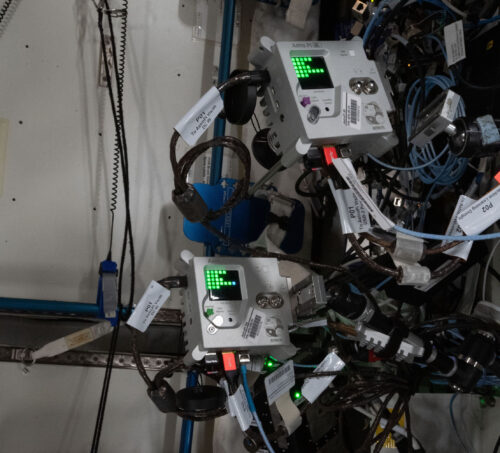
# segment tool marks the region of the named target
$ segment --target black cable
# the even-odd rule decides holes
[[[131,268],[130,297],[125,318],[130,315],[133,303],[135,279],[135,260],[130,210],[129,178],[128,167],[128,157],[123,108],[123,87],[125,67],[125,54],[128,7],[128,0],[123,0],[122,7],[119,15],[122,19],[120,41],[120,56],[118,61],[116,44],[112,20],[117,14],[109,9],[108,1],[105,1],[106,13],[108,20],[114,67],[114,73],[116,85],[116,103],[112,85],[113,81],[107,58],[103,58],[108,91],[115,128],[115,146],[113,170],[113,179],[117,181],[117,176],[114,172],[117,170],[116,161],[118,153],[121,166],[125,203],[125,230],[121,256],[118,289],[118,310],[122,319],[122,291],[124,263],[127,251],[127,245],[129,245]],[[117,343],[120,322],[119,320],[113,331],[106,368],[91,449],[91,453],[97,453],[101,434],[114,359]],[[103,24],[104,11],[98,7],[98,27],[100,35],[102,53],[106,56],[106,47]],[[114,210],[116,206],[116,194],[112,190],[111,204],[112,226],[108,259],[111,259],[111,252],[114,223]]]
[[[255,133],[258,133],[258,130],[254,122],[253,117],[251,117],[251,123]]]
[[[238,139],[230,136],[217,137],[197,145],[192,148],[177,162],[176,157],[176,148],[178,140],[180,136],[178,132],[174,131],[170,144],[170,157],[175,179],[174,184],[175,185],[174,194],[181,194],[188,189],[187,177],[190,170],[196,159],[211,148],[221,146],[232,150],[238,157],[242,163],[244,168],[244,176],[238,183],[231,195],[221,208],[215,211],[209,210],[205,218],[201,220],[207,221],[214,220],[230,211],[247,196],[250,183],[251,161],[250,153],[245,144]]]
[[[257,127],[259,131],[261,130],[261,126],[257,116],[254,112],[253,116],[257,125]]]
[[[105,375],[102,387],[98,413],[91,448],[91,453],[97,453],[98,451],[104,416],[104,412],[106,404],[109,388],[111,375],[116,348],[120,324],[119,321],[113,330],[105,371]]]
[[[494,450],[493,448],[493,453],[499,453],[500,451],[500,436],[499,436],[495,445]]]
[[[321,196],[321,194],[315,193],[306,192],[301,189],[300,186],[302,183],[313,171],[312,169],[308,169],[302,173],[298,178],[295,183],[295,190],[297,194],[303,197],[310,198]]]
[[[10,7],[14,0],[6,0],[0,9],[0,24],[1,26],[2,22],[6,16]]]
[[[130,295],[126,313],[121,319],[128,319],[131,313],[133,303],[135,284],[135,254],[131,220],[130,205],[129,171],[128,164],[128,152],[125,128],[123,108],[123,88],[125,65],[125,54],[128,0],[123,0],[123,5],[121,17],[122,21],[120,43],[121,54],[118,61],[117,50],[112,20],[113,14],[109,9],[108,1],[105,2],[108,9],[106,12],[108,19],[113,60],[115,70],[114,75],[117,88],[116,103],[113,91],[111,74],[107,59],[104,59],[104,63],[109,96],[112,109],[113,118],[115,126],[115,148],[119,148],[125,203],[125,228],[120,263],[120,268],[118,290],[118,296],[120,312],[122,307],[121,298],[123,282],[123,271],[128,244],[129,248],[130,262],[131,269],[130,272]],[[105,52],[105,41],[102,21],[104,12],[100,8],[98,11],[99,17],[98,24],[101,37],[101,43],[102,51]]]

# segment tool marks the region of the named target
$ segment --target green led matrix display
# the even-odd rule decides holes
[[[294,68],[297,78],[301,79],[308,78],[312,75],[325,73],[325,69],[322,67],[314,67],[314,65],[311,57],[291,57]]]
[[[232,286],[236,286],[237,282],[234,280],[230,280],[226,278],[227,271],[222,269],[204,269],[205,277],[205,282],[207,290],[218,290],[225,287]]]

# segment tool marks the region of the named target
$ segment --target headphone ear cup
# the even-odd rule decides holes
[[[252,141],[252,153],[256,161],[262,166],[267,169],[271,169],[281,158],[269,145],[268,140],[268,133],[270,129],[266,128],[259,131],[254,137]],[[286,167],[283,167],[279,170],[281,171]]]
[[[251,118],[255,110],[257,97],[257,86],[246,83],[242,83],[233,87],[226,89],[224,93],[224,111],[226,120],[233,124],[242,125],[246,124]],[[248,72],[241,70],[234,70],[229,77],[233,77],[241,73]]]
[[[178,415],[184,418],[197,421],[212,419],[226,414],[226,393],[222,388],[214,386],[195,386],[179,390],[176,395],[176,403]]]

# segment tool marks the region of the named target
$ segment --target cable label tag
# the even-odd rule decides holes
[[[454,65],[456,63],[466,58],[465,39],[464,41],[463,20],[459,20],[455,22],[444,27],[444,37],[447,56],[447,62],[448,66]]]
[[[265,387],[269,405],[273,404],[279,397],[290,390],[295,385],[295,379],[293,361],[290,360],[265,378]]]
[[[475,201],[475,200],[464,195],[461,195],[453,213],[445,234],[453,236],[459,236],[463,234],[463,232],[458,223],[458,215],[463,211],[471,206]],[[460,244],[444,252],[446,255],[458,257],[464,260],[467,260],[473,244],[473,241],[465,241]],[[442,246],[450,242],[451,241],[441,241]]]
[[[334,380],[335,376],[329,376],[314,378],[306,378],[301,390],[303,397],[307,399],[312,404],[330,384]],[[345,365],[344,361],[333,352],[330,352],[314,370],[313,373],[322,372],[337,372],[342,370]]]
[[[41,358],[52,357],[91,342],[111,332],[113,329],[109,321],[104,321],[87,328],[78,331],[53,341],[45,345],[39,349],[33,352],[32,357],[33,360],[37,360]]]
[[[360,97],[347,92],[344,92],[342,98],[342,108],[343,122],[345,126],[354,128],[360,130],[361,128],[361,113],[362,103]]]
[[[137,305],[127,322],[127,324],[142,332],[145,332],[164,303],[168,298],[171,292],[155,281],[152,281]]]
[[[499,185],[479,199],[459,214],[457,219],[459,227],[468,235],[473,235],[481,233],[495,223],[500,217],[500,185]]]
[[[346,158],[338,158],[333,160],[333,164],[346,183],[354,193],[358,199],[362,202],[366,209],[380,227],[386,231],[392,229],[395,224],[382,213],[376,204],[366,191],[358,179],[354,168],[350,159]]]
[[[328,182],[338,208],[341,224],[343,234],[367,232],[371,228],[371,224],[368,212],[365,207],[354,193],[352,189],[340,190],[336,190],[331,179],[329,177]]]
[[[230,414],[236,417],[242,431],[246,431],[250,427],[253,417],[249,407],[245,392],[242,385],[240,384],[237,390],[233,395],[229,395],[228,400],[229,410]]]
[[[180,134],[183,139],[189,146],[193,146],[208,128],[223,109],[223,101],[219,91],[216,87],[212,87],[202,97],[184,116],[173,128]]]

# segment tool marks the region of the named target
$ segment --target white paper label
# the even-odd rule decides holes
[[[334,380],[335,376],[324,376],[326,377],[310,378],[306,378],[302,387],[302,396],[307,399],[310,403],[314,402],[329,385]],[[330,371],[335,372],[341,371],[345,365],[344,361],[337,356],[334,352],[330,352],[314,370],[313,372],[326,372]]]
[[[448,67],[466,58],[465,42],[464,37],[463,26],[463,22],[464,21],[460,20],[444,27],[444,34],[445,44],[447,55],[447,59]]]
[[[349,158],[337,158],[332,161],[335,167],[349,187],[351,188],[358,199],[362,202],[369,213],[380,227],[386,231],[391,229],[394,227],[394,223],[390,220],[381,212],[376,204],[366,191],[358,179],[354,168]]]
[[[361,129],[361,114],[362,102],[360,97],[347,92],[344,92],[342,98],[342,108],[343,122],[345,126],[351,127],[357,129]]]
[[[249,407],[245,392],[241,384],[240,384],[237,390],[234,394],[229,396],[228,401],[230,409],[230,413],[235,415],[242,430],[242,431],[246,431],[250,427],[253,417]]]
[[[145,332],[164,303],[168,298],[171,292],[155,281],[152,281],[137,305],[127,322],[127,324],[142,332]]]
[[[113,329],[109,321],[104,321],[89,327],[78,331],[53,341],[45,345],[39,349],[33,352],[32,356],[33,360],[37,360],[41,358],[52,357],[91,342],[111,332]]]
[[[293,361],[290,360],[265,378],[265,386],[269,404],[274,403],[279,397],[292,388],[295,383],[295,379]]]
[[[446,118],[451,122],[456,118],[457,114],[457,110],[461,100],[460,96],[451,90],[448,91],[443,107],[442,111],[442,115]]]
[[[476,201],[458,215],[457,221],[462,230],[468,235],[473,235],[481,233],[496,222],[500,217],[500,185]]]
[[[334,197],[339,213],[341,224],[343,234],[367,232],[371,226],[369,215],[364,205],[354,193],[352,189],[342,190],[335,190],[332,179],[328,179],[328,182]]]
[[[265,315],[262,311],[252,308],[249,312],[243,328],[242,335],[243,338],[252,342],[253,342],[258,338],[265,320]]]
[[[458,223],[457,217],[463,210],[471,206],[475,200],[464,195],[461,195],[458,201],[445,234],[447,235],[458,236],[464,234]],[[460,244],[444,252],[446,255],[458,257],[467,260],[473,244],[473,241],[465,241]],[[450,242],[448,241],[441,241],[441,246]]]
[[[174,128],[188,145],[192,146],[197,142],[200,137],[208,128],[223,108],[223,101],[217,88],[213,86],[184,116],[175,126]]]

